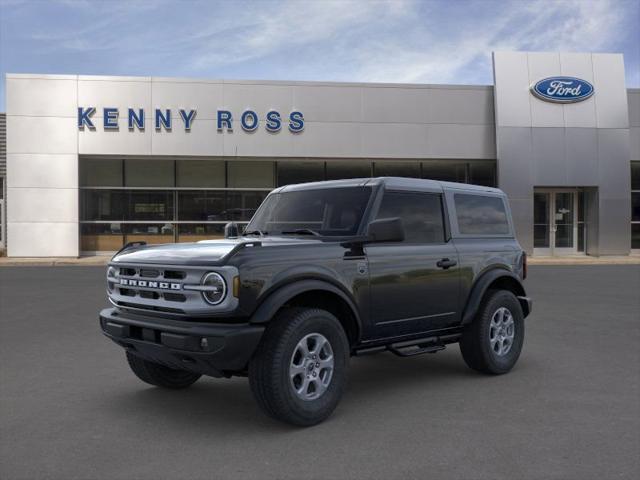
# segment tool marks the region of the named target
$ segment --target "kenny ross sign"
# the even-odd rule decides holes
[[[125,113],[116,108],[106,106],[102,111],[102,125],[105,130],[117,130],[119,126],[119,121],[121,114],[127,118],[127,126],[130,131],[137,129],[141,131],[145,129],[145,111],[141,108],[128,108]],[[239,122],[242,129],[247,132],[253,132],[259,128],[261,122],[257,113],[252,110],[245,110],[236,120],[230,110],[216,110],[217,130],[220,132],[233,130],[235,122]],[[155,130],[171,132],[176,121],[186,131],[190,130],[197,114],[195,109],[179,109],[179,120],[172,118],[172,109],[155,109],[152,117]],[[287,123],[289,132],[298,133],[304,130],[304,118],[301,111],[293,111],[289,113],[288,117],[285,121],[278,111],[271,110],[266,113],[264,121],[264,127],[268,132],[277,133],[282,129],[283,123]],[[96,128],[94,123],[95,107],[78,107],[77,125],[80,130],[87,128],[92,130]]]

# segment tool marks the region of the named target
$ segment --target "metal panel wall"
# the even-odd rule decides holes
[[[589,253],[598,255],[617,254],[628,254],[630,249],[630,151],[629,126],[629,112],[622,54],[560,53],[494,52],[493,56],[495,84],[496,143],[499,185],[509,196],[517,212],[515,216],[516,229],[521,243],[529,253],[533,251],[532,213],[534,187],[596,187],[598,192],[593,203],[597,213],[597,230],[590,229]],[[592,97],[579,103],[561,104],[545,102],[533,96],[528,88],[539,79],[558,75],[579,77],[592,83],[596,92]]]
[[[135,77],[100,77],[78,76],[78,106],[98,108],[93,118],[97,128],[79,131],[79,154],[157,155],[321,158],[444,158],[495,159],[493,100],[492,87],[341,83],[228,81]],[[269,133],[262,127],[248,134],[238,127],[238,116],[247,109],[255,110],[263,123],[268,110],[278,110],[284,118],[293,110],[304,112],[305,128],[301,134],[292,134],[284,127],[279,133]],[[174,126],[170,132],[153,128],[154,108],[171,109]],[[126,110],[130,108],[144,108],[146,127],[143,131],[127,128]],[[219,132],[216,127],[216,112],[219,108],[231,111],[236,119],[233,132]],[[102,111],[103,107],[114,107],[120,110],[119,128],[111,130],[102,129]],[[179,115],[179,108],[198,110],[191,131],[185,131]]]
[[[78,139],[76,123],[77,93],[77,76],[8,75],[6,80],[7,92],[7,252],[9,256],[77,256],[79,252],[78,229]]]

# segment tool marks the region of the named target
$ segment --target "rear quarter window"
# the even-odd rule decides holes
[[[509,235],[510,229],[504,201],[501,197],[487,196],[468,194],[454,194],[454,200],[459,233],[465,235]]]

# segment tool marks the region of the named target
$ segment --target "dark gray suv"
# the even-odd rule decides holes
[[[203,375],[216,377],[247,376],[258,404],[271,417],[298,425],[313,425],[330,416],[345,390],[349,357],[387,351],[403,357],[435,352],[458,342],[466,365],[485,374],[504,374],[512,368],[520,355],[524,338],[524,319],[532,310],[521,281],[526,277],[526,257],[515,237],[507,198],[499,189],[435,181],[400,178],[372,178],[284,186],[270,193],[240,236],[236,225],[227,225],[225,239],[186,244],[155,245],[129,244],[114,256],[107,270],[107,292],[113,307],[100,312],[100,324],[105,335],[124,348],[130,368],[142,381],[165,388],[186,388]]]

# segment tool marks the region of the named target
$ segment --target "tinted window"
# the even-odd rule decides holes
[[[432,194],[410,193],[386,191],[376,218],[390,218],[399,217],[402,221],[405,232],[405,242],[416,243],[444,243],[444,231],[441,195]]]
[[[247,231],[259,230],[272,235],[288,232],[295,234],[311,234],[307,229],[322,235],[347,236],[356,234],[371,194],[371,187],[347,187],[312,190],[304,190],[287,192],[269,195],[247,228]]]
[[[454,197],[459,230],[461,234],[500,235],[504,235],[509,234],[509,227],[504,204],[501,197],[494,197],[466,194],[455,194]]]

